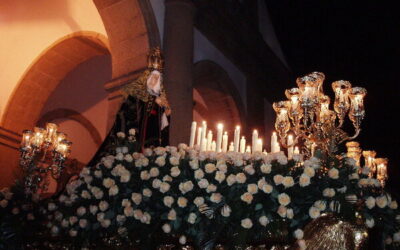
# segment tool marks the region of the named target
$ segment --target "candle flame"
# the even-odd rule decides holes
[[[221,123],[220,122],[217,126],[218,129],[223,129],[223,124]]]

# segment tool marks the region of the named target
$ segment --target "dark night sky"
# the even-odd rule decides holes
[[[330,85],[333,80],[349,80],[355,86],[365,87],[368,92],[365,102],[367,115],[362,126],[362,132],[359,140],[363,149],[375,149],[378,153],[378,157],[389,157],[389,175],[391,176],[389,186],[399,194],[400,188],[399,180],[400,176],[400,145],[399,134],[400,120],[396,122],[400,107],[399,81],[400,71],[398,62],[400,58],[400,24],[399,20],[400,10],[390,1],[316,0],[304,0],[300,1],[288,0],[266,0],[269,11],[277,36],[294,76],[301,76],[313,71],[320,71],[326,74],[325,90],[332,98],[333,94]]]

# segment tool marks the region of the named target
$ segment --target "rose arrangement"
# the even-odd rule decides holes
[[[51,234],[70,237],[77,245],[84,246],[105,236],[116,235],[120,237],[127,237],[133,233],[145,248],[153,247],[158,240],[172,235],[179,238],[180,244],[186,244],[189,240],[200,247],[210,243],[210,238],[217,241],[230,240],[225,244],[239,244],[262,241],[267,234],[271,235],[284,231],[290,232],[284,236],[288,241],[295,240],[302,244],[303,228],[310,220],[315,219],[325,213],[332,213],[352,221],[361,220],[368,228],[379,227],[387,245],[398,246],[400,239],[399,225],[400,213],[397,203],[380,185],[379,180],[368,178],[368,174],[358,168],[353,159],[342,156],[321,159],[315,158],[303,161],[298,154],[290,161],[282,152],[273,154],[229,152],[225,153],[201,152],[182,144],[177,147],[161,147],[145,149],[143,153],[132,152],[129,146],[120,146],[115,149],[115,153],[104,156],[96,166],[85,167],[80,174],[80,178],[68,184],[65,192],[56,199],[41,201],[41,210],[46,216],[46,226]],[[16,204],[12,204],[10,194],[2,192],[0,196],[1,209],[15,210],[21,207]]]

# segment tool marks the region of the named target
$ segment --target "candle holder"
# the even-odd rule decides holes
[[[72,143],[66,140],[66,135],[61,132],[57,132],[58,126],[52,123],[46,123],[46,129],[35,127],[34,131],[28,130],[23,131],[20,149],[20,157],[19,164],[24,173],[24,185],[26,194],[30,194],[37,193],[39,190],[44,191],[48,190],[49,182],[45,177],[50,174],[52,178],[57,179],[59,178],[64,168],[64,163],[70,152],[70,148]]]
[[[314,72],[305,76],[297,78],[296,82],[298,87],[286,90],[285,94],[288,100],[274,103],[273,107],[277,115],[275,125],[276,130],[279,136],[279,140],[281,145],[286,148],[290,148],[297,144],[302,145],[301,152],[308,158],[312,156],[314,150],[318,150],[323,153],[333,156],[337,151],[338,145],[346,141],[352,140],[358,136],[361,130],[361,123],[365,116],[363,100],[367,92],[364,88],[356,87],[351,88],[351,83],[347,81],[337,81],[332,83],[332,87],[335,95],[333,110],[329,110],[330,102],[330,98],[323,93],[323,82],[325,78],[325,74],[318,72]],[[353,125],[355,131],[353,136],[349,136],[342,128],[347,114]],[[291,144],[287,143],[287,138],[289,133],[294,135],[294,139]]]

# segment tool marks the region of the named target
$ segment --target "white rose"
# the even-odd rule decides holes
[[[244,167],[246,168],[244,169],[247,174],[252,175],[255,173],[255,170],[253,166],[252,165],[248,165]]]
[[[134,211],[132,207],[130,206],[128,206],[124,208],[124,215],[127,217],[132,217],[134,215]]]
[[[241,226],[246,229],[250,229],[253,225],[252,221],[250,220],[252,219],[247,218],[242,220],[241,221]]]
[[[282,183],[286,189],[287,188],[292,187],[294,185],[294,181],[292,177],[290,176],[286,176],[285,178],[284,176]]]
[[[107,201],[101,201],[99,204],[99,209],[104,212],[104,211],[108,209],[109,205]]]
[[[271,171],[271,164],[262,164],[260,167],[261,172],[265,174],[269,174]]]
[[[174,202],[174,198],[171,196],[165,196],[163,200],[164,205],[171,208],[171,207]]]
[[[159,179],[154,179],[151,185],[154,189],[156,189],[160,188],[162,181]]]
[[[188,200],[184,197],[179,197],[177,201],[178,206],[182,208],[186,207],[188,202]]]
[[[155,161],[155,162],[158,166],[162,167],[164,166],[166,162],[165,161],[165,157],[163,156],[159,156]]]
[[[141,203],[142,199],[142,195],[139,193],[132,193],[131,198],[133,202],[137,205],[139,205]]]
[[[124,157],[123,153],[117,153],[117,156],[116,154],[115,159],[119,161],[123,161]]]
[[[132,162],[133,160],[133,159],[132,155],[128,154],[127,153],[124,157],[124,160],[128,162]]]
[[[121,203],[122,206],[125,207],[131,206],[131,202],[127,199],[123,199]]]
[[[143,154],[148,157],[152,156],[153,152],[154,151],[150,148],[146,148],[143,150]]]
[[[68,220],[64,219],[63,219],[61,223],[61,225],[64,229],[65,228],[69,227],[69,224]]]
[[[284,178],[283,176],[278,174],[279,175],[275,175],[273,178],[274,181],[276,185],[282,184],[282,183],[284,179]]]
[[[207,193],[211,193],[216,191],[217,190],[217,186],[213,184],[209,184],[206,189]]]
[[[202,179],[198,182],[198,186],[203,189],[207,188],[209,184],[208,180],[206,179]]]
[[[351,173],[353,174],[349,175],[349,180],[354,180],[359,179],[359,177],[358,173]]]
[[[294,213],[293,209],[289,208],[287,210],[287,214],[286,215],[288,219],[293,219],[294,215]]]
[[[128,134],[133,136],[137,133],[136,132],[134,128],[131,128],[131,130],[130,128],[128,132],[130,133]]]
[[[70,225],[74,225],[78,220],[79,219],[75,216],[71,216],[70,218],[69,216],[69,221]]]
[[[83,216],[86,212],[86,208],[82,206],[78,208],[77,211],[77,215],[79,216]]]
[[[150,176],[153,177],[157,177],[159,174],[159,170],[156,168],[154,167],[150,169]]]
[[[152,191],[150,189],[146,188],[144,190],[143,188],[142,194],[143,192],[143,196],[147,197],[151,197],[152,195]]]
[[[282,193],[278,195],[278,200],[279,204],[280,204],[284,206],[288,206],[286,205],[290,204],[291,200],[289,196],[289,195],[286,194],[286,193]]]
[[[151,220],[151,215],[149,213],[145,212],[144,214],[143,212],[143,215],[140,219],[141,223],[146,224],[150,224]]]
[[[381,208],[383,208],[387,206],[388,205],[388,201],[387,197],[383,195],[384,196],[380,196],[376,198],[376,205]]]
[[[247,186],[247,192],[252,193],[250,194],[254,194],[258,193],[258,188],[257,184],[250,184],[248,185]]]
[[[287,213],[287,208],[284,206],[280,205],[278,208],[277,213],[283,218],[285,218]]]
[[[125,133],[123,132],[117,132],[117,137],[122,138],[122,139],[125,138]]]
[[[166,223],[166,225],[165,223],[162,227],[162,231],[163,229],[164,233],[168,233],[167,234],[171,232],[171,226],[170,225]]]
[[[143,181],[144,180],[149,180],[150,179],[150,175],[148,171],[146,170],[142,171],[141,170],[140,177]]]
[[[366,219],[366,224],[368,228],[373,228],[375,224],[374,219],[372,218],[370,219]]]
[[[126,216],[122,215],[117,215],[116,219],[119,224],[122,225],[126,220]]]
[[[179,243],[182,245],[186,244],[186,236],[182,235],[179,239]]]
[[[54,203],[49,203],[48,206],[48,210],[50,211],[54,211],[57,207]]]
[[[172,220],[172,221],[176,219],[176,211],[173,209],[171,209],[168,214],[168,220]]]
[[[18,207],[14,207],[12,210],[12,214],[16,215],[19,214],[20,210]]]
[[[261,216],[259,219],[259,223],[263,226],[265,227],[269,222],[269,219],[265,216]]]
[[[253,199],[253,195],[251,193],[247,192],[241,195],[241,200],[247,203],[247,204],[251,204],[251,203]]]
[[[215,180],[216,180],[220,183],[222,183],[225,179],[225,173],[221,171],[217,171],[215,175]]]
[[[315,204],[313,206],[317,208],[321,211],[324,211],[326,208],[326,201],[319,200],[313,203]]]
[[[244,173],[239,173],[237,174],[236,175],[236,181],[237,183],[241,183],[241,184],[246,182],[247,179]]]
[[[171,173],[170,173],[172,177],[176,177],[180,175],[181,171],[180,171],[179,167],[176,166],[171,168]]]
[[[28,213],[27,216],[27,220],[31,221],[35,219],[34,215],[32,213]]]
[[[90,184],[92,182],[93,178],[92,176],[84,176],[84,180],[86,184]]]
[[[81,194],[81,197],[85,199],[90,199],[91,197],[90,193],[86,190],[83,190]]]
[[[332,188],[325,188],[323,191],[323,196],[326,197],[331,197],[335,196],[335,190]]]
[[[114,196],[118,194],[119,193],[119,189],[117,185],[113,185],[109,190],[109,196]]]
[[[194,224],[197,218],[197,215],[194,213],[190,213],[187,220],[189,222],[187,223]]]
[[[317,208],[313,206],[309,209],[309,216],[313,219],[315,219],[319,217],[320,215],[320,210]]]
[[[199,179],[198,180],[203,178],[204,177],[204,173],[201,169],[197,169],[199,170],[194,171],[194,175],[195,179]]]
[[[295,230],[293,234],[296,239],[299,240],[303,239],[304,235],[304,234],[303,230],[299,229]]]
[[[264,177],[260,179],[257,183],[257,185],[258,189],[262,189],[262,187],[266,184],[268,183],[266,182]]]
[[[310,177],[307,175],[303,173],[300,177],[299,181],[299,185],[302,187],[308,186],[310,183]]]
[[[225,161],[219,161],[217,164],[217,169],[222,172],[225,173],[227,172],[228,168],[226,164],[225,165]]]
[[[374,198],[370,196],[366,199],[366,203],[365,201],[367,207],[370,209],[373,209],[371,208],[375,207],[375,198]]]
[[[111,222],[111,220],[107,219],[104,220],[100,222],[100,223],[103,228],[108,228],[110,226]]]
[[[204,204],[204,198],[202,197],[196,197],[194,200],[194,204],[198,207]]]
[[[94,205],[90,205],[90,213],[94,215],[95,214],[96,214],[98,210],[98,206]]]
[[[267,184],[266,184],[264,185],[263,185],[262,189],[264,193],[270,194],[272,192],[273,188],[271,185]]]
[[[0,205],[2,208],[6,208],[8,205],[8,200],[4,199],[0,201]]]
[[[221,215],[225,217],[229,217],[232,211],[230,207],[228,205],[224,205],[221,210]]]
[[[79,222],[79,226],[82,228],[86,228],[86,227],[88,223],[89,222],[85,219],[80,219]]]
[[[282,165],[286,165],[288,163],[288,159],[285,154],[279,154],[277,157],[277,159],[278,163]]]
[[[395,201],[393,201],[389,204],[389,208],[393,209],[397,209],[398,208],[398,204],[397,201],[393,200]]]
[[[161,193],[165,193],[169,191],[170,187],[170,184],[166,182],[162,182],[160,186],[160,191]]]
[[[328,172],[329,177],[333,179],[338,179],[339,177],[339,171],[335,168],[331,168]]]
[[[236,176],[232,174],[230,174],[227,178],[226,180],[228,185],[228,186],[232,186],[236,181]]]
[[[133,212],[133,217],[137,220],[138,220],[142,221],[144,214],[142,211],[143,210],[137,209],[136,208]]]
[[[171,165],[175,166],[179,165],[179,158],[173,156],[171,157],[170,157],[169,161]]]
[[[304,170],[304,174],[308,175],[310,178],[315,176],[315,172],[314,168],[310,167],[305,167]]]
[[[220,203],[222,199],[222,195],[219,193],[213,193],[210,198],[211,201],[215,203]]]
[[[69,231],[69,235],[72,237],[76,237],[77,235],[77,231],[72,229],[70,230]]]
[[[189,161],[189,166],[190,164],[191,169],[195,170],[199,168],[199,164],[197,159],[192,159],[194,160]]]
[[[244,163],[242,159],[237,159],[235,160],[234,161],[234,165],[238,167],[242,166]]]
[[[215,164],[209,163],[205,165],[205,172],[208,173],[214,173],[212,172],[216,171],[216,167]]]

